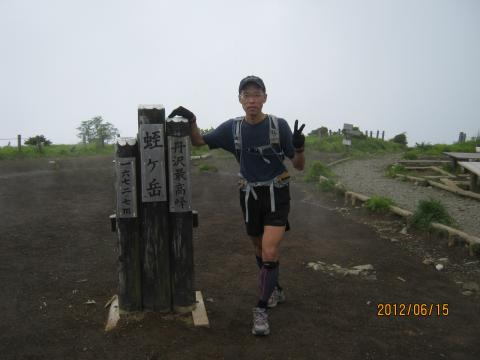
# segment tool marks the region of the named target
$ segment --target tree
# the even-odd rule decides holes
[[[205,129],[199,129],[201,135],[204,135],[214,130],[214,128],[212,127]]]
[[[394,142],[402,145],[407,146],[407,139],[405,131],[404,133],[399,134],[395,136],[394,137],[392,140]]]
[[[105,122],[101,116],[96,116],[89,120],[82,121],[80,126],[76,128],[80,132],[76,135],[83,140],[84,138],[86,143],[90,143],[94,142],[99,143],[103,147],[106,141],[108,143],[109,140],[114,140],[118,133],[118,129],[114,127],[111,123]]]
[[[36,135],[36,136],[28,138],[25,142],[26,145],[30,145],[39,146],[43,145],[46,146],[53,144],[52,143],[50,140],[46,139],[44,135]]]

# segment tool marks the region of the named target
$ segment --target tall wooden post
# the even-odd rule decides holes
[[[142,282],[143,308],[147,310],[166,312],[170,311],[172,306],[170,274],[170,252],[168,228],[169,213],[167,195],[166,167],[165,156],[165,108],[161,105],[144,105],[138,107],[139,142],[141,165],[142,192],[141,217],[142,244],[141,248],[143,273]]]
[[[385,132],[383,129],[382,134],[382,141],[384,141]]]
[[[191,206],[190,148],[189,131],[189,125],[187,120],[179,116],[172,119],[167,119],[166,126],[168,149],[169,196],[170,226],[171,247],[172,253],[171,262],[173,309],[178,312],[189,312],[195,307],[194,278],[193,247],[193,220]]]
[[[121,310],[126,311],[140,311],[142,306],[141,295],[141,276],[140,255],[139,251],[140,247],[140,236],[137,201],[137,158],[138,148],[136,139],[132,138],[122,138],[117,141],[115,165],[116,171],[116,191],[117,195],[116,208],[116,216],[119,251],[119,305]]]
[[[372,131],[370,131],[370,138],[372,138]]]
[[[365,136],[368,137],[368,130],[365,130]]]
[[[17,143],[18,151],[21,151],[21,135],[17,135]]]

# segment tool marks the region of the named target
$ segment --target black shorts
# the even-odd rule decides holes
[[[275,212],[271,212],[270,191],[269,186],[260,186],[254,188],[258,198],[256,201],[251,191],[248,201],[248,222],[245,222],[246,226],[247,234],[251,236],[260,236],[263,234],[265,225],[276,226],[285,226],[287,232],[290,228],[288,217],[290,206],[290,198],[289,185],[279,188],[274,187],[275,208]],[[245,191],[240,190],[240,204],[242,209],[244,221],[246,220]]]

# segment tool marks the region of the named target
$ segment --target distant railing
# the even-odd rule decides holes
[[[16,138],[0,138],[0,141],[9,141],[8,145],[6,146],[11,146],[10,144],[10,140],[11,141],[17,140],[17,145],[18,151],[21,151],[22,144],[21,142],[22,136],[18,134]]]

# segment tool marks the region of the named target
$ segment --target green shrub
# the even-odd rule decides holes
[[[453,220],[446,210],[443,204],[438,200],[432,198],[425,200],[427,199],[420,200],[416,209],[410,221],[413,226],[419,229],[426,230],[430,228],[432,222],[435,222],[447,225],[453,225],[454,221]]]
[[[335,187],[336,182],[335,181],[331,179],[327,179],[327,180],[320,181],[318,184],[318,190],[322,191],[323,192],[327,192],[331,191],[336,188]]]
[[[418,159],[419,151],[411,149],[411,150],[406,151],[403,157],[404,159],[409,160],[416,160]]]
[[[379,213],[384,213],[388,211],[390,206],[394,204],[393,200],[389,198],[380,196],[373,196],[368,200],[366,201],[365,206],[369,211]]]
[[[332,170],[325,165],[319,161],[314,161],[310,166],[306,172],[306,175],[304,176],[304,180],[308,182],[314,182],[318,181],[320,175],[330,178],[334,177]]]
[[[387,169],[386,174],[388,177],[395,178],[397,174],[405,174],[407,171],[403,165],[395,163],[395,164],[390,165]]]
[[[393,142],[401,145],[406,146],[408,142],[407,141],[406,133],[402,133],[397,135],[392,139]]]

